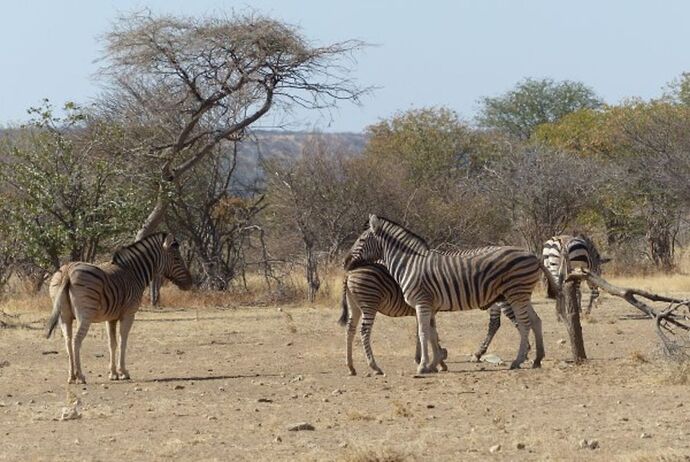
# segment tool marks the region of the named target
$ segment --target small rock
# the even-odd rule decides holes
[[[289,431],[314,431],[315,427],[311,424],[306,422],[302,422],[290,426],[286,429]]]
[[[207,420],[211,421],[212,420],[217,420],[217,417],[212,415],[209,415],[207,418]]]
[[[651,438],[651,434],[644,432],[640,435],[641,440],[642,439],[647,439]]]
[[[142,387],[137,386],[137,387],[134,388],[134,391],[138,391],[136,392],[142,391]]]
[[[185,388],[183,385],[175,385],[173,389],[176,390],[181,390]]]
[[[564,345],[566,344],[566,340],[562,338],[557,341],[557,343],[560,345]]]
[[[344,393],[344,391],[340,389],[336,389],[331,392],[331,395],[336,396]]]
[[[81,419],[81,415],[78,411],[76,407],[64,407],[62,410],[59,420],[62,421]]]
[[[492,446],[489,448],[489,452],[493,454],[499,452],[501,449],[501,445],[499,444],[495,444],[497,445]]]
[[[293,342],[288,342],[284,345],[288,347],[293,345]]]
[[[427,409],[431,409],[435,408],[435,405],[433,404],[427,404],[426,407]]]
[[[526,447],[524,443],[517,443],[516,447],[518,450],[522,450]]]
[[[273,401],[272,399],[266,398],[259,398],[257,401],[257,402],[262,403],[272,403]]]
[[[34,399],[30,399],[28,402],[30,403],[28,404],[34,404],[35,402],[35,400]]]
[[[289,381],[292,383],[304,380],[302,375],[298,375],[296,376]]]
[[[22,402],[20,401],[16,401],[16,403],[14,403],[18,406],[21,406],[22,404]]]
[[[282,442],[282,438],[280,436],[276,436],[273,441],[276,443],[278,443]]]
[[[221,386],[217,389],[221,392],[224,392],[225,390],[225,388]]]
[[[327,398],[323,398],[322,401],[326,403],[330,402],[329,401],[329,399]]]
[[[341,448],[346,448],[348,445],[348,443],[346,442],[342,442],[337,445]]]
[[[487,354],[483,356],[482,355],[481,361],[486,363],[498,365],[503,364],[503,359],[498,356],[494,354]]]
[[[47,355],[58,354],[58,351],[53,350],[47,350],[49,351],[44,351],[43,350],[42,355]]]

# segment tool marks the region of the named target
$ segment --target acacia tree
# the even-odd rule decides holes
[[[478,121],[481,126],[506,132],[520,139],[529,139],[536,127],[544,123],[552,123],[557,121],[567,114],[583,109],[595,109],[601,107],[603,103],[593,90],[582,83],[568,80],[557,82],[551,79],[535,79],[527,78],[517,84],[515,88],[498,97],[485,97],[480,101],[481,105]]]
[[[358,41],[345,41],[321,47],[311,45],[297,29],[276,20],[253,14],[201,19],[169,16],[154,17],[150,14],[131,14],[121,18],[106,36],[103,73],[111,87],[102,103],[107,113],[125,125],[136,138],[133,152],[140,154],[149,167],[156,165],[160,170],[158,199],[138,233],[139,238],[153,231],[164,218],[169,196],[166,192],[170,184],[177,184],[185,173],[207,156],[224,140],[240,139],[245,130],[276,106],[288,109],[296,105],[308,108],[330,108],[341,100],[357,101],[366,90],[356,85],[349,77],[352,54],[365,44]]]

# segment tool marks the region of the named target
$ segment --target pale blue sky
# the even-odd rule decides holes
[[[503,93],[525,77],[581,80],[612,104],[630,96],[657,97],[666,83],[690,68],[690,26],[690,1],[581,0],[563,1],[530,0],[406,1],[344,0],[340,2],[272,0],[235,1],[227,0],[0,0],[0,126],[26,120],[26,109],[47,96],[58,106],[68,99],[87,104],[98,92],[98,82],[93,79],[99,52],[98,35],[104,33],[119,12],[148,7],[153,11],[194,15],[251,8],[300,27],[305,35],[318,45],[353,38],[379,45],[359,54],[356,76],[362,84],[381,87],[358,107],[345,104],[330,115],[311,112],[296,114],[291,128],[336,131],[361,131],[364,127],[406,109],[435,105],[451,107],[468,120],[476,113],[479,98]]]

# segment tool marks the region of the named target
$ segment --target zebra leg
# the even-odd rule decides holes
[[[447,359],[447,349],[441,347],[440,341],[438,337],[438,333],[436,325],[435,316],[430,320],[430,325],[433,331],[435,332],[437,341],[434,342],[435,348],[436,353],[440,359],[439,364],[442,371],[448,371],[447,366],[444,361]],[[421,357],[421,347],[418,334],[416,336],[415,360],[415,364],[419,365]],[[418,326],[416,330],[418,331]]]
[[[130,376],[125,365],[125,356],[128,337],[130,331],[134,320],[134,314],[131,315],[127,315],[120,319],[120,344],[118,372],[118,376],[120,380],[129,380]]]
[[[487,335],[477,351],[472,356],[472,361],[479,362],[481,358],[486,352],[493,338],[500,327],[501,322],[500,318],[501,312],[501,304],[495,303],[489,309],[489,322]]]
[[[433,316],[430,305],[426,304],[419,304],[415,306],[418,325],[418,334],[421,350],[420,362],[418,366],[417,371],[419,374],[436,372],[437,360],[436,356],[430,363],[429,359],[428,340],[433,339],[431,331],[431,319]]]
[[[530,316],[528,312],[528,305],[517,306],[512,304],[517,321],[517,325],[520,335],[520,343],[518,353],[516,359],[511,364],[510,369],[518,369],[522,363],[526,360],[529,341],[528,343],[529,332],[531,328],[530,321]]]
[[[110,363],[110,367],[109,380],[118,380],[116,365],[117,341],[117,334],[116,330],[117,324],[117,320],[106,321],[106,328],[108,336],[109,344]]]
[[[536,350],[535,358],[533,364],[532,368],[541,368],[541,362],[545,355],[542,330],[542,324],[541,320],[538,315],[533,308],[530,303],[527,308],[528,308],[528,314],[531,326],[535,336]]]
[[[446,371],[448,370],[447,366],[444,361],[447,359],[447,350],[441,347],[440,340],[438,334],[437,326],[434,315],[430,321],[430,325],[435,336],[435,340],[434,344],[436,357],[439,358],[439,365],[441,371]]]
[[[76,379],[74,357],[73,345],[72,328],[73,318],[70,317],[64,321],[61,316],[60,320],[60,324],[67,353],[69,362],[69,370],[68,383],[75,383]]]
[[[81,365],[80,351],[82,343],[87,334],[91,324],[91,320],[82,318],[83,319],[78,319],[79,325],[76,334],[74,338],[74,362],[76,378],[76,383],[86,384],[85,377],[82,372]]]
[[[349,370],[349,375],[356,375],[356,371],[353,365],[353,356],[352,358],[353,343],[355,332],[361,318],[361,311],[356,304],[349,304],[349,311],[347,323],[346,352],[346,364]]]
[[[509,318],[509,319],[516,328],[518,327],[517,318],[516,320],[515,314],[512,308],[509,304],[504,302],[502,302],[498,303],[502,306],[502,311],[505,316]],[[528,353],[531,350],[531,346],[528,340],[527,349]]]
[[[371,333],[377,310],[363,309],[362,312],[363,317],[361,327],[361,337],[365,354],[368,362],[369,367],[373,370],[376,375],[383,375],[383,371],[378,366],[375,361],[371,345]]]

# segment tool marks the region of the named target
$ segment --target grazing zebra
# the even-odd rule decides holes
[[[360,333],[364,350],[369,367],[379,376],[384,373],[376,363],[372,350],[370,337],[377,312],[390,317],[416,316],[415,309],[405,303],[401,289],[382,264],[364,262],[357,266],[350,266],[346,260],[347,273],[344,280],[342,302],[342,313],[338,323],[342,326],[347,326],[346,349],[346,364],[351,375],[356,375],[356,371],[353,365],[352,354],[352,345],[356,329],[361,317],[362,321]],[[433,347],[440,350],[441,360],[440,364],[442,370],[448,370],[443,360],[448,353],[437,343]],[[434,317],[432,318],[432,329],[436,329]],[[417,340],[417,351],[419,351],[419,340]]]
[[[555,236],[545,242],[542,253],[543,263],[552,275],[562,284],[562,278],[568,274],[561,274],[561,265],[564,263],[562,250],[564,243],[567,249],[567,255],[570,266],[566,272],[575,268],[586,269],[597,275],[601,275],[601,265],[611,260],[601,256],[591,239],[583,234],[578,234],[574,236],[567,235]],[[587,281],[590,291],[590,297],[586,313],[590,313],[599,295],[599,288],[591,282]],[[578,302],[581,294],[578,286]]]
[[[75,262],[64,265],[53,276],[50,283],[50,293],[53,303],[53,310],[46,328],[46,337],[50,337],[59,321],[61,326],[70,363],[68,383],[86,383],[81,368],[80,349],[91,323],[106,321],[110,351],[110,380],[130,379],[125,363],[125,354],[128,335],[145,289],[154,274],[160,273],[184,290],[192,288],[192,278],[181,257],[178,244],[172,234],[157,233],[146,237],[128,246],[119,249],[113,256],[111,262],[98,265],[81,262]],[[118,320],[120,324],[119,363],[116,369],[115,357],[117,348],[116,329]],[[72,323],[75,318],[79,324],[76,334],[72,340]]]
[[[421,344],[421,359],[418,373],[435,372],[439,359],[435,351],[434,357],[430,363],[427,341],[436,342],[436,333],[429,325],[434,312],[441,309],[453,311],[483,308],[499,301],[506,301],[512,308],[516,316],[521,339],[517,356],[511,365],[511,369],[518,368],[526,358],[530,328],[535,332],[536,354],[533,367],[540,367],[544,354],[541,320],[530,304],[531,294],[542,273],[546,274],[551,293],[555,293],[558,289],[556,282],[538,257],[527,251],[512,247],[500,247],[477,255],[463,256],[431,251],[423,239],[394,222],[371,214],[368,228],[356,241],[351,251],[352,262],[382,260],[389,272],[402,289],[406,302],[415,307],[419,324],[418,333]]]

